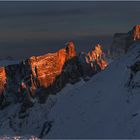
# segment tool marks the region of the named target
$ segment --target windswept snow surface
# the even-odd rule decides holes
[[[72,139],[73,138],[107,138],[105,139],[112,138],[112,139],[119,138],[140,138],[140,88],[134,88],[128,87],[128,82],[130,79],[130,75],[131,71],[129,67],[135,63],[136,61],[140,60],[140,57],[136,57],[139,55],[140,45],[137,45],[130,50],[127,54],[120,58],[114,61],[103,71],[95,75],[87,82],[82,81],[74,85],[67,85],[61,92],[56,95],[51,95],[48,100],[46,104],[41,104],[37,103],[24,114],[24,118],[19,117],[20,104],[13,104],[0,111],[0,136],[6,135],[15,136],[33,135],[42,138],[58,138],[56,139],[68,138]],[[138,71],[133,80],[140,83],[140,75]]]
[[[140,46],[136,46],[131,50],[124,56],[110,64],[108,68],[94,76],[92,79],[82,86],[70,91],[65,94],[59,94],[57,101],[55,105],[52,109],[49,115],[49,119],[54,121],[53,125],[51,130],[45,138],[140,138],[140,89],[131,90],[127,87],[127,83],[129,79],[130,75],[130,70],[128,67],[132,65],[137,60],[136,57],[138,55],[139,51],[138,51]]]

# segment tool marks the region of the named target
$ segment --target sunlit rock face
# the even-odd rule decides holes
[[[140,25],[136,25],[133,29],[132,32],[132,36],[133,40],[140,40]]]
[[[2,67],[0,69],[0,96],[4,90],[6,82],[6,74],[5,69],[6,68]]]
[[[140,40],[140,25],[135,25],[137,26],[134,26],[132,30],[127,33],[118,33],[114,34],[113,39],[113,41],[110,48],[110,57],[112,58],[116,58],[127,52],[131,45],[132,45],[138,41]]]
[[[82,67],[84,77],[89,76],[91,76],[96,73],[106,68],[108,64],[107,63],[105,60],[105,54],[103,53],[102,46],[99,44],[97,44],[93,50],[87,53],[87,54],[83,52],[81,53],[79,57],[80,63]]]
[[[43,56],[35,57],[31,57],[28,61],[30,65],[32,73],[32,79],[36,79],[38,81],[36,82],[33,80],[32,86],[35,88],[41,87],[45,87],[46,88],[53,84],[56,79],[56,77],[60,75],[62,72],[63,67],[65,63],[76,56],[76,53],[74,45],[71,41],[67,46],[67,47],[62,49],[55,53],[50,53]]]
[[[90,59],[90,63],[91,62],[95,61],[99,66],[102,70],[106,68],[107,67],[107,63],[104,59],[105,54],[104,53],[102,49],[102,46],[99,44],[98,43],[95,47],[95,49],[93,49],[90,53],[89,51],[88,55]]]
[[[5,67],[1,67],[0,70],[0,91],[1,95],[9,94],[10,96],[14,96],[14,102],[17,101],[22,101],[26,102],[30,101],[31,102],[35,99],[42,103],[45,102],[49,94],[55,94],[59,92],[67,83],[69,83],[73,84],[80,80],[80,78],[88,76],[91,76],[96,73],[103,69],[107,66],[107,62],[104,59],[104,53],[103,53],[101,45],[98,44],[92,51],[87,54],[86,53],[82,56],[83,55],[76,55],[75,47],[73,43],[74,42],[69,42],[66,47],[61,49],[55,53],[49,53],[45,55],[41,56],[33,56],[26,60],[21,62],[18,64],[10,65]],[[2,102],[2,98],[1,100],[0,102]],[[1,98],[3,97],[2,95]]]

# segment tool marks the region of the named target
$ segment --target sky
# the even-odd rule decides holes
[[[65,43],[70,40],[74,41],[78,50],[83,51],[87,50],[93,47],[96,43],[100,43],[106,48],[110,46],[113,34],[117,32],[128,32],[135,25],[140,23],[140,17],[139,19],[140,11],[140,2],[85,2],[63,2],[65,1],[57,2],[27,2],[0,2],[0,58],[4,58],[10,56],[16,58],[23,58],[28,57],[34,55],[39,55],[44,54],[48,52],[54,52],[60,48],[65,47]]]

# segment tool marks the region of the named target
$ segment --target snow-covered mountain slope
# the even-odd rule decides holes
[[[45,104],[40,104],[36,102],[33,107],[29,108],[26,112],[20,112],[21,104],[14,104],[14,103],[0,111],[0,136],[6,135],[11,136],[19,135],[22,136],[29,136],[33,135],[42,138],[96,138],[140,138],[140,87],[139,89],[140,81],[140,69],[139,65],[140,57],[140,45],[136,45],[126,54],[122,57],[114,61],[103,71],[93,76],[90,81],[85,82],[81,80],[80,82],[73,85],[66,84],[68,85],[56,95],[51,95]]]
[[[101,45],[97,44],[94,49],[87,53],[77,53],[76,50],[75,46],[73,42],[68,42],[66,46],[56,52],[52,53],[48,53],[44,55],[38,56],[33,56],[25,60],[23,60],[16,64],[0,67],[0,109],[4,108],[5,104],[9,104],[15,101],[15,99],[17,103],[22,101],[23,105],[21,109],[21,110],[25,110],[33,104],[35,103],[32,101],[37,99],[39,103],[45,103],[50,93],[51,94],[56,94],[68,83],[69,83],[73,84],[77,82],[82,78],[85,80],[97,73],[106,68],[108,64],[107,63],[105,59],[105,56]],[[10,101],[9,99],[10,96]]]
[[[12,104],[4,109],[2,110],[0,110],[0,139],[3,138],[5,139],[5,136],[9,138],[13,138],[13,136],[19,136],[22,138],[30,138],[33,136],[40,137],[38,138],[43,138],[44,134],[44,133],[48,133],[50,129],[50,127],[53,123],[53,120],[48,119],[48,116],[50,111],[56,103],[57,101],[57,96],[55,95],[50,95],[49,98],[45,104],[41,104],[37,102],[35,103],[33,107],[29,108],[26,112],[20,112],[22,104]],[[67,86],[61,91],[62,92],[57,94],[60,94],[64,95],[67,93],[71,90],[73,90],[85,84],[85,83],[82,79],[81,81],[75,84],[76,85],[67,84]]]
[[[52,109],[49,115],[49,119],[54,121],[51,130],[45,138],[140,138],[140,88],[132,88],[128,83],[130,79],[130,75],[131,71],[129,67],[135,63],[135,62],[140,60],[140,57],[136,57],[139,55],[139,45],[129,51],[126,55],[110,64],[110,66],[105,70],[101,72],[96,75],[89,81],[82,86],[68,92],[64,94],[58,94],[57,101],[55,105]],[[140,78],[139,74],[134,75],[134,81]],[[140,80],[136,82],[140,84]]]

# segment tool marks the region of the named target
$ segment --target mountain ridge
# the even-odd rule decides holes
[[[11,97],[14,103],[15,102],[25,102],[25,104],[29,104],[30,101],[31,105],[33,100],[37,100],[41,103],[45,102],[49,94],[55,94],[61,90],[66,84],[66,83],[70,83],[74,84],[82,78],[82,76],[85,80],[87,76],[90,77],[96,73],[104,69],[107,65],[107,63],[104,58],[104,53],[103,53],[101,45],[97,44],[93,50],[87,54],[85,53],[84,52],[83,56],[81,52],[80,55],[76,55],[75,47],[73,42],[69,42],[66,47],[59,50],[55,53],[49,53],[42,56],[33,56],[28,59],[24,60],[18,64],[9,65],[5,67],[1,67],[0,70],[0,106],[4,106],[5,102],[11,102]],[[81,54],[82,56],[82,60],[81,58]]]
[[[138,63],[135,63],[140,61],[139,53],[140,49],[140,45],[139,43],[135,46],[131,47],[126,54],[118,59],[114,60],[105,70],[100,72],[93,76],[90,80],[86,82],[82,80],[76,83],[75,85],[67,84],[58,94],[49,96],[47,101],[43,104],[36,102],[33,107],[30,108],[24,112],[21,113],[20,110],[21,104],[13,104],[2,110],[0,114],[0,135],[7,135],[13,136],[17,135],[22,136],[31,135],[35,136],[39,138],[48,139],[53,139],[58,138],[62,139],[75,138],[96,138],[94,139],[101,138],[111,139],[114,138],[139,138],[140,136],[139,129],[140,119],[140,111],[139,107],[140,103],[139,101],[140,97],[139,92],[140,91],[139,86],[140,85],[139,76],[140,71]]]
[[[129,32],[125,33],[116,33],[114,34],[112,43],[109,50],[110,56],[113,59],[117,58],[122,55],[126,53],[132,45],[133,45],[139,41],[140,41],[140,25],[135,25]]]
[[[114,60],[108,65],[104,59],[104,54],[101,45],[97,44],[93,50],[88,53],[82,52],[77,55],[74,50],[74,44],[71,42],[66,45],[70,46],[70,49],[66,48],[62,49],[56,53],[38,57],[32,57],[29,62],[33,66],[27,65],[28,60],[22,63],[25,70],[25,79],[28,74],[28,71],[31,70],[32,77],[35,77],[33,83],[39,95],[34,98],[26,95],[24,99],[29,99],[22,101],[12,103],[6,107],[1,108],[0,113],[0,135],[14,136],[17,135],[21,136],[32,135],[41,138],[59,139],[78,138],[101,138],[111,139],[114,138],[140,138],[140,107],[140,93],[139,95],[140,87],[140,42],[136,40],[139,39],[139,28],[138,33],[134,33],[133,39],[133,43],[129,46],[119,46],[122,50],[128,47],[126,52],[122,54],[119,58]],[[46,80],[51,83],[55,79],[52,85],[43,90],[39,89],[40,84],[45,84],[42,86],[48,86],[48,83],[45,83],[43,78],[42,83],[38,83],[40,79],[42,80],[43,75],[47,70],[49,69],[50,74],[57,70],[52,80]],[[6,69],[11,72],[10,77],[13,81],[13,85],[15,84],[13,79],[15,78],[15,70],[18,70],[18,65],[6,66]],[[27,93],[26,84],[24,81],[22,86],[25,88],[25,93]],[[45,98],[44,94],[53,93]],[[1,67],[2,71],[1,73],[5,73]],[[120,39],[115,43],[119,43]],[[48,65],[43,65],[47,62]],[[15,95],[14,99],[18,98]],[[10,79],[8,83],[11,83]],[[24,72],[21,68],[22,73]],[[3,101],[1,105],[5,102]],[[13,80],[11,77],[12,74]]]

